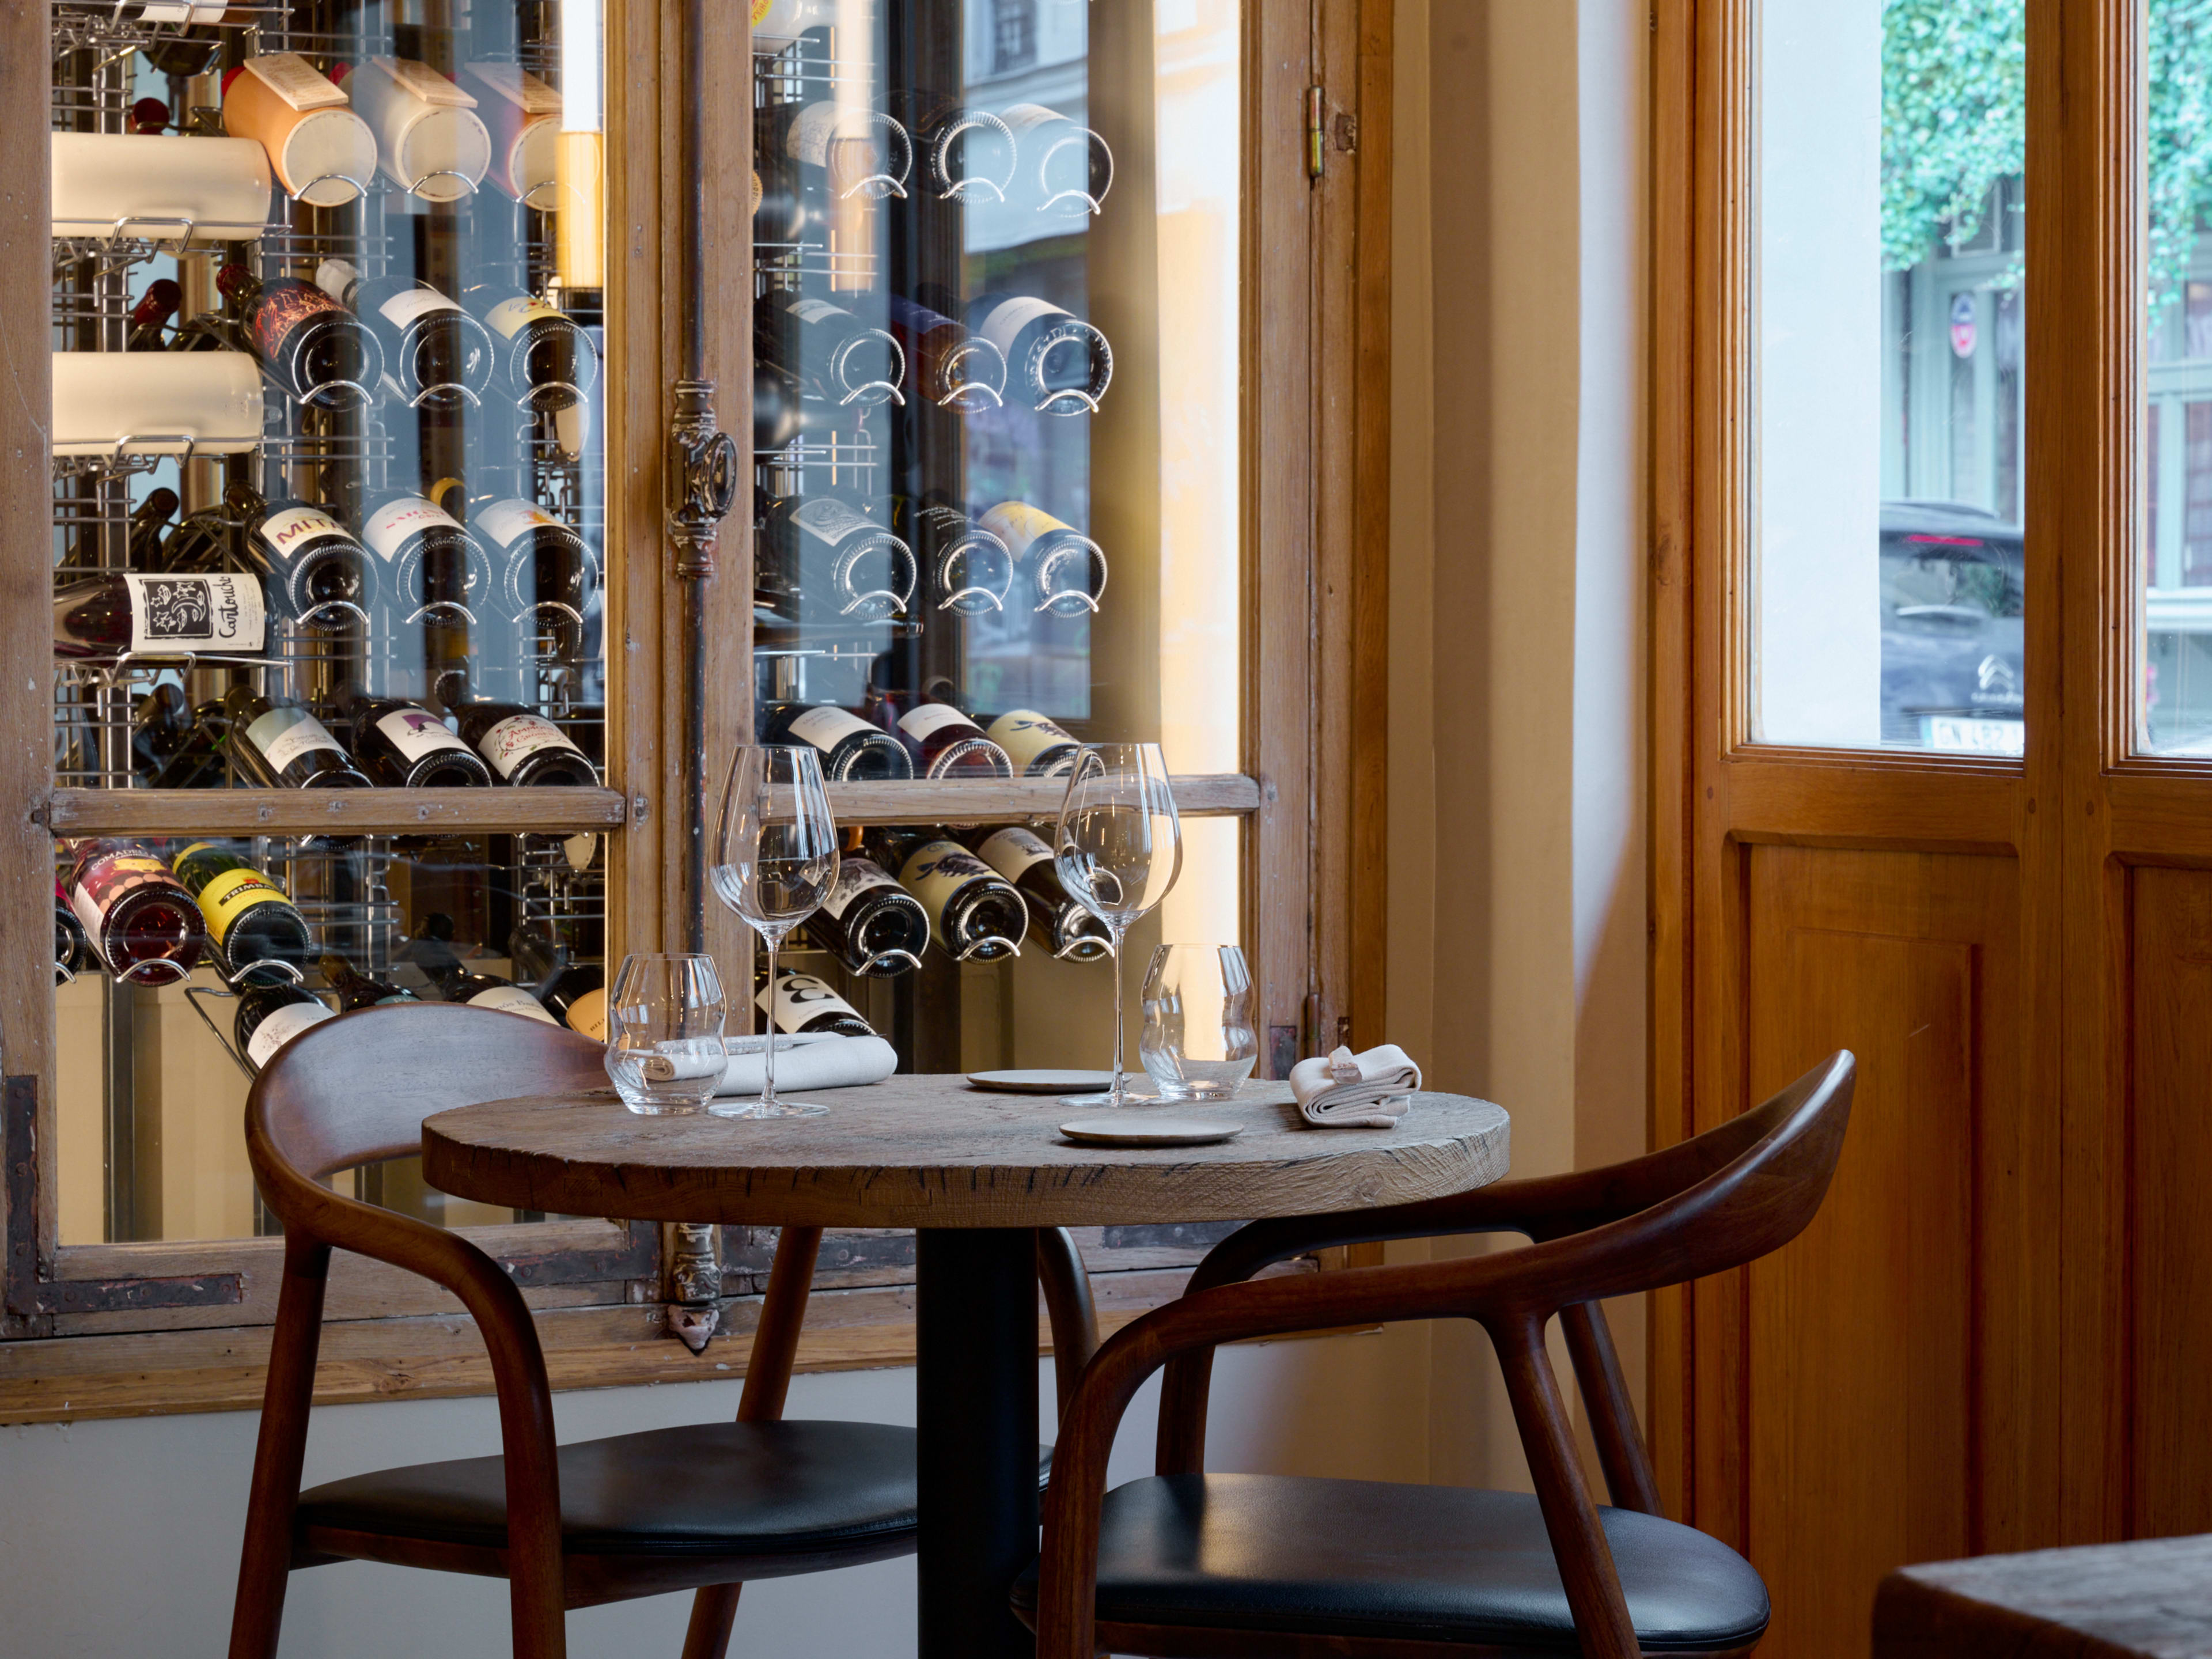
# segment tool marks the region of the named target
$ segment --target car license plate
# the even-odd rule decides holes
[[[1923,716],[1921,722],[1923,743],[1932,750],[2019,757],[2023,755],[2025,726],[2023,721],[1938,715]]]

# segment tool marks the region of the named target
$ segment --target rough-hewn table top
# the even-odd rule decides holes
[[[1107,1113],[1063,1106],[1057,1098],[979,1091],[957,1076],[902,1076],[864,1087],[806,1092],[830,1109],[823,1116],[763,1121],[634,1115],[608,1092],[490,1103],[440,1113],[423,1123],[425,1176],[444,1192],[499,1206],[618,1218],[836,1226],[1021,1227],[1243,1219],[1359,1208],[1455,1194],[1495,1182],[1508,1171],[1508,1118],[1497,1105],[1459,1095],[1421,1092],[1396,1127],[1387,1130],[1303,1127],[1285,1084],[1256,1082],[1228,1103],[1176,1106],[1176,1115],[1232,1117],[1246,1125],[1242,1135],[1219,1145],[1141,1149],[1079,1146],[1058,1135],[1059,1123]]]
[[[1872,1651],[1877,1659],[2206,1659],[2212,1655],[2212,1535],[2201,1534],[2019,1553],[1917,1565],[1894,1571],[1882,1583],[1876,1599]]]

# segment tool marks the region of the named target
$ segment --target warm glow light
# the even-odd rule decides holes
[[[568,289],[600,289],[606,283],[602,0],[562,0],[560,19],[561,127],[556,156],[556,269],[558,283]]]

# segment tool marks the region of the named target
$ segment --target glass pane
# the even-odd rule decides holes
[[[1114,8],[1050,0],[762,0],[755,8],[757,356],[755,662],[762,740],[816,744],[833,779],[916,779],[981,787],[1012,776],[1061,776],[1076,740],[1160,740],[1176,773],[1238,770],[1241,729],[1238,362],[1239,7],[1231,0]],[[1023,878],[1033,841],[938,806],[909,826],[850,835],[847,879],[907,886],[928,913],[927,934],[857,936],[839,915],[808,925],[797,967],[823,977],[921,1070],[1107,1060],[1112,990],[1096,923],[1057,903],[1045,864],[1027,905],[1005,884]],[[1182,885],[1129,945],[1129,998],[1161,927],[1180,940],[1237,941],[1237,826],[1188,823]],[[917,875],[945,839],[972,850],[1002,902],[983,909]]]
[[[593,786],[605,757],[604,175],[600,0],[489,0],[430,8],[319,0],[289,6],[144,8],[64,0],[54,8],[54,758],[58,785],[104,790]],[[212,834],[56,845],[60,1219],[64,1242],[220,1237],[262,1231],[237,1126],[249,1075],[278,1042],[331,1010],[400,994],[463,1000],[591,1027],[603,977],[605,847],[598,836],[270,840]],[[447,1222],[511,1217],[445,1201],[399,1164],[349,1176],[361,1195]]]
[[[2025,25],[2021,4],[1963,7],[1941,0],[1765,0],[1760,9],[1753,520],[1752,732],[1756,742],[2019,755],[2024,747],[2022,506]]]
[[[2142,612],[2142,676],[2139,685],[2138,747],[2153,754],[2200,757],[2212,753],[2212,240],[2205,234],[2212,191],[2204,167],[2206,88],[2212,86],[2212,33],[2194,8],[2170,0],[2149,0],[2147,15],[2147,212],[2144,271],[2147,308],[2143,367]]]

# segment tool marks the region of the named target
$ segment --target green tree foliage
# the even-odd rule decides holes
[[[2025,165],[2025,0],[1885,0],[1883,54],[1882,252],[1886,269],[1905,269],[1917,264],[1938,241],[1957,246],[1978,234],[1995,185]],[[2164,303],[2179,292],[2201,219],[2212,212],[2212,0],[2148,0],[2146,134],[2148,234],[2146,288],[2152,304]]]

